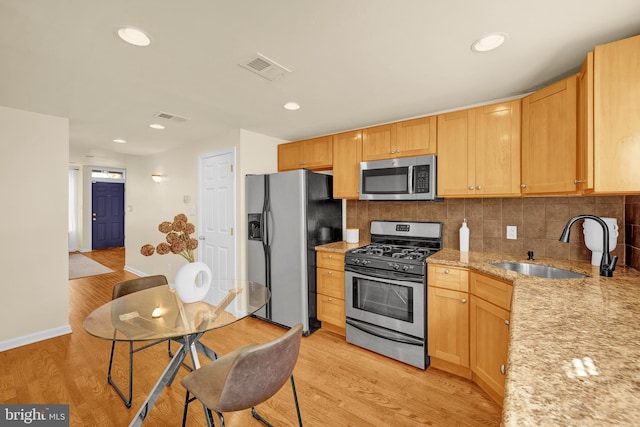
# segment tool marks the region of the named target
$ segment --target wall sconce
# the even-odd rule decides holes
[[[160,183],[163,177],[161,174],[152,174],[151,176],[154,182],[156,183]]]

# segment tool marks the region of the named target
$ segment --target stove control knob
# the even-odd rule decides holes
[[[366,265],[370,263],[370,261],[368,260],[362,260],[362,265]]]
[[[360,259],[355,259],[354,262],[356,264],[360,264]]]
[[[400,264],[399,266],[396,262],[396,264],[393,264],[392,266],[394,270],[399,270],[400,268]]]
[[[409,270],[409,266],[407,265],[403,265],[403,267],[402,267],[404,271],[408,271]]]

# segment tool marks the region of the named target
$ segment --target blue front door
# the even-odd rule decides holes
[[[124,183],[116,183],[94,182],[92,185],[92,249],[100,249],[118,247],[124,247]]]

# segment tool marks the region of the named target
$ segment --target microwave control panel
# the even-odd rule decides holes
[[[430,171],[430,165],[418,165],[414,167],[414,185],[415,193],[428,193],[430,188],[430,177],[429,179]]]

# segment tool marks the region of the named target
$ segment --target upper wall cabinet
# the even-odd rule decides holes
[[[593,132],[593,168],[594,191],[598,193],[621,193],[640,192],[640,168],[637,163],[640,158],[640,35],[630,38],[595,47],[593,62],[594,71],[593,88],[593,121],[587,124]]]
[[[578,86],[577,135],[578,140],[577,159],[577,187],[580,192],[588,192],[592,191],[594,187],[593,170],[594,166],[593,149],[593,115],[594,111],[593,90],[593,52],[589,52],[577,77]]]
[[[362,161],[367,161],[434,154],[436,153],[436,116],[431,116],[363,129]]]
[[[438,116],[437,144],[438,148],[438,196],[449,197],[492,196],[520,196],[520,132],[521,126],[520,99],[501,103],[443,114]]]
[[[332,135],[278,145],[278,171],[284,171],[304,168],[311,170],[325,170],[332,169],[333,165],[333,136]]]
[[[333,196],[337,199],[358,199],[359,195],[359,165],[362,160],[362,131],[359,130],[337,134],[333,136],[333,151],[334,155],[333,170]]]
[[[576,116],[577,96],[577,83],[576,76],[571,76],[524,98],[522,102],[522,195],[559,194],[570,194],[578,192],[577,181],[577,120]]]

